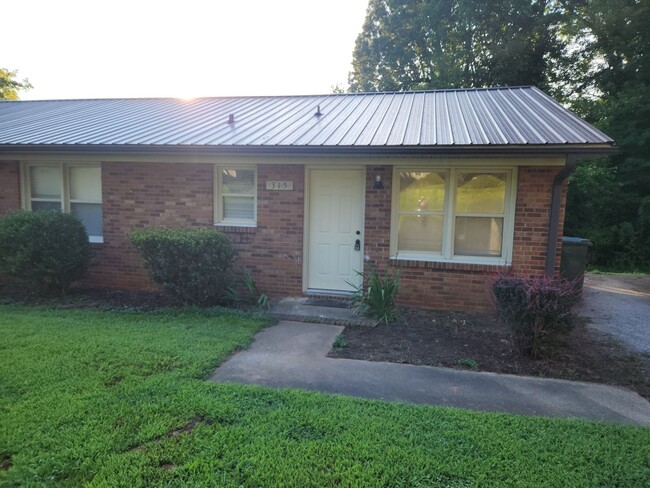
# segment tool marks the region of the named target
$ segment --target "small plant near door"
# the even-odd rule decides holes
[[[260,292],[255,283],[250,272],[242,266],[241,269],[241,286],[237,287],[228,287],[226,292],[227,298],[236,304],[248,307],[254,306],[260,309],[266,310],[270,309],[270,300],[267,294]]]
[[[365,276],[362,272],[357,272],[363,279],[361,284],[357,286],[350,283],[355,289],[352,299],[352,303],[358,308],[358,312],[363,315],[375,319],[379,323],[383,322],[387,324],[399,318],[399,313],[396,307],[396,300],[399,289],[399,272],[392,273],[385,271],[382,275],[375,270],[371,269]]]

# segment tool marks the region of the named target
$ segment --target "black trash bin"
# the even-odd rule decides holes
[[[562,242],[562,247],[560,269],[560,273],[562,277],[568,280],[574,280],[579,279],[581,287],[584,279],[584,274],[587,268],[589,257],[589,248],[593,245],[589,239],[574,237],[563,237]]]

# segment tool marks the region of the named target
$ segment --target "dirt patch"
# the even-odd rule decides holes
[[[128,450],[130,452],[137,452],[142,451],[146,448],[147,444],[159,442],[164,439],[176,437],[180,435],[185,434],[190,432],[198,425],[202,423],[208,423],[204,417],[198,416],[193,419],[183,426],[177,429],[173,430],[149,440],[144,443],[138,445],[133,447]]]
[[[124,378],[122,375],[116,375],[104,382],[105,386],[109,387],[114,386],[121,382]]]
[[[560,338],[552,352],[544,359],[532,360],[520,354],[515,346],[509,329],[491,314],[477,314],[410,309],[403,311],[405,321],[389,325],[379,325],[375,327],[346,327],[342,335],[347,343],[346,347],[333,348],[328,356],[333,357],[437,366],[459,369],[594,382],[630,388],[650,400],[650,356],[631,351],[610,336],[587,328],[585,319],[578,319],[574,328],[568,335]]]
[[[4,452],[0,452],[0,471],[4,471],[9,469],[11,468],[13,464],[12,459],[12,455],[8,453]]]
[[[129,290],[91,286],[74,286],[66,297],[50,297],[40,295],[24,283],[14,280],[2,279],[0,283],[0,303],[17,303],[33,305],[43,305],[58,308],[84,308],[107,309],[133,309],[148,311],[163,308],[174,308],[182,306],[179,301],[163,292],[156,291]]]

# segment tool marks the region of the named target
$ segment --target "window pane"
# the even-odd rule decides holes
[[[222,191],[226,194],[254,194],[254,170],[248,169],[222,169]]]
[[[62,183],[61,174],[61,170],[57,167],[30,167],[30,184],[31,196],[35,198],[61,199],[61,187]]]
[[[223,219],[239,219],[254,220],[254,197],[227,197],[223,197]]]
[[[400,193],[399,208],[400,212],[415,211],[429,211],[442,212],[444,207],[445,191],[445,175],[431,172],[402,172],[400,175]]]
[[[506,174],[502,173],[491,174],[483,173],[458,173],[456,197],[456,213],[462,213],[485,214],[503,214],[505,207],[506,181]]]
[[[72,215],[78,218],[85,226],[89,236],[103,236],[102,215],[102,205],[98,204],[72,203],[70,206]]]
[[[441,252],[442,244],[443,216],[431,215],[402,215],[399,217],[398,240],[398,251],[410,251]]]
[[[477,217],[457,217],[455,224],[455,236],[454,255],[477,256],[501,256],[502,250],[503,218]]]
[[[70,167],[69,171],[70,189],[70,198],[73,200],[81,200],[101,202],[102,197],[101,188],[101,169],[98,167]]]
[[[46,211],[53,210],[62,211],[61,202],[51,202],[35,201],[31,201],[31,211]]]

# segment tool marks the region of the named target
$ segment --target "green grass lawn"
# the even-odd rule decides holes
[[[650,429],[573,421],[530,418],[361,400],[292,390],[277,391],[256,387],[212,384],[202,379],[234,349],[247,345],[264,321],[236,314],[188,312],[147,313],[49,309],[1,305],[0,314],[0,486],[297,486],[375,486],[406,487],[543,486],[640,487],[650,484]]]

